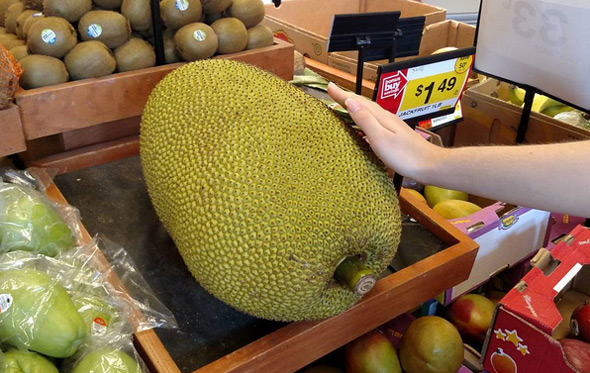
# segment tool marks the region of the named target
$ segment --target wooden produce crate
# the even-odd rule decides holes
[[[141,114],[150,93],[157,83],[170,72],[186,63],[182,62],[115,74],[99,78],[68,82],[61,84],[17,92],[16,102],[20,109],[23,130],[29,151],[19,154],[27,166],[57,167],[63,172],[72,170],[62,168],[63,159],[76,158],[77,167],[85,167],[97,164],[94,160],[111,160],[136,153]],[[286,80],[291,80],[293,75],[293,45],[275,37],[275,45],[214,57],[242,61],[263,68]]]
[[[416,307],[425,301],[468,278],[478,250],[477,244],[403,189],[400,198],[400,205],[403,212],[411,216],[446,245],[444,249],[379,280],[373,289],[357,304],[342,314],[324,320],[290,323],[222,357],[203,366],[189,367],[190,371],[202,373],[215,372],[290,372],[299,369],[395,317]],[[162,342],[152,330],[134,335],[138,350],[154,372],[181,372],[178,366],[173,360]],[[71,179],[92,183],[103,174],[74,173]],[[129,175],[137,171],[137,166],[130,167],[130,161],[125,160],[123,180],[130,183]],[[66,202],[55,186],[47,191],[57,201]],[[103,172],[115,172],[111,165],[102,165]],[[88,201],[87,192],[77,193],[77,198]],[[107,186],[110,196],[118,195]],[[77,183],[73,188],[80,188]],[[133,219],[127,215],[126,220]],[[91,206],[85,207],[93,211]]]
[[[461,101],[464,117],[464,121],[457,126],[454,142],[456,146],[480,145],[485,144],[512,145],[516,143],[516,136],[523,108],[492,96],[496,89],[498,81],[494,79],[487,79],[482,82],[466,90],[463,95]],[[532,112],[530,116],[524,143],[549,143],[590,139],[590,131],[574,126],[537,112]]]
[[[0,138],[0,157],[20,152],[26,150],[25,139],[18,107],[11,103],[8,107],[0,110],[0,133],[2,134]]]

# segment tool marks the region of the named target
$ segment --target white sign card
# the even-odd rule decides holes
[[[474,69],[517,83],[528,85],[585,109],[590,109],[590,1],[586,0],[482,0],[477,39],[477,50]]]

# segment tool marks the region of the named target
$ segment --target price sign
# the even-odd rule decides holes
[[[590,18],[590,1],[586,0],[482,0],[477,35],[477,55],[474,69],[516,84],[527,85],[584,109],[590,109],[590,48],[586,48],[590,35],[590,28],[587,23]]]
[[[404,120],[413,119],[417,120],[439,116],[453,112],[464,88],[473,65],[474,54],[474,48],[463,49],[381,66],[375,93],[375,101],[384,108],[394,113]]]

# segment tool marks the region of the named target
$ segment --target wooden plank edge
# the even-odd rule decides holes
[[[356,88],[356,76],[314,60],[308,57],[305,57],[305,63],[307,67],[343,88],[347,89],[354,92]],[[372,99],[375,87],[375,83],[363,78],[362,83],[361,94],[367,98]]]
[[[134,343],[138,352],[148,367],[150,372],[167,373],[179,373],[180,371],[170,355],[153,329],[151,329],[134,334]],[[54,202],[67,205],[67,201],[61,192],[53,182],[46,190],[47,196]],[[108,279],[114,287],[125,293],[127,293],[121,281],[112,271]],[[80,223],[81,240],[83,244],[88,244],[92,241],[92,237],[82,223]],[[108,261],[99,251],[97,258],[100,264],[106,268],[110,265]],[[134,317],[142,317],[139,310],[135,310]]]
[[[139,135],[135,135],[99,144],[89,146],[26,162],[26,167],[35,167],[56,169],[58,174],[75,171],[76,170],[106,163],[114,161],[139,154]]]

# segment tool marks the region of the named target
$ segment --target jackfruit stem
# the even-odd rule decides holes
[[[367,268],[358,256],[350,256],[341,261],[338,265],[333,276],[339,283],[353,291],[355,295],[362,296],[372,289],[376,282],[376,278],[370,269]]]

